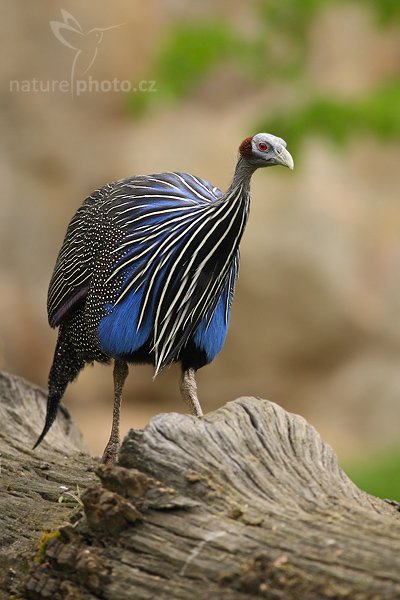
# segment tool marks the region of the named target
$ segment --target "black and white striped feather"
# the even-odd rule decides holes
[[[50,284],[48,299],[49,324],[56,327],[89,293],[94,272],[105,294],[100,295],[103,306],[99,307],[98,320],[104,315],[104,305],[108,306],[108,315],[125,303],[128,296],[140,303],[136,322],[131,325],[138,332],[151,321],[151,348],[155,356],[156,373],[166,365],[175,360],[203,320],[210,322],[221,297],[226,298],[225,314],[228,318],[239,261],[239,244],[247,220],[249,207],[249,190],[239,183],[225,194],[205,181],[185,173],[164,173],[125,179],[106,186],[88,198],[71,221]]]

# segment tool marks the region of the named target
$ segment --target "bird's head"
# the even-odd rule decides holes
[[[124,24],[123,23],[115,25],[104,28],[101,28],[97,27],[93,28],[87,32],[86,37],[91,39],[94,43],[98,45],[103,41],[104,33],[105,32],[122,26]]]
[[[241,144],[239,148],[239,152],[241,157],[256,168],[278,165],[282,165],[287,167],[292,170],[294,166],[293,158],[286,148],[286,142],[280,138],[268,133],[259,133],[251,137],[246,138]]]

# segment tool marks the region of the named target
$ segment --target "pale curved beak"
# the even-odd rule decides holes
[[[294,166],[294,161],[291,155],[287,149],[284,146],[280,145],[276,148],[276,157],[277,163],[287,167],[291,170],[293,170]]]

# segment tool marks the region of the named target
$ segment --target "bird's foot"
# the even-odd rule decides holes
[[[108,465],[113,465],[117,463],[117,458],[120,445],[119,442],[114,442],[110,440],[107,445],[103,453],[102,459],[101,463]]]

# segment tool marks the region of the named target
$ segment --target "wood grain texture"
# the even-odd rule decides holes
[[[142,431],[129,431],[121,449],[119,467],[98,467],[99,483],[89,487],[82,496],[84,515],[78,523],[61,528],[59,537],[48,541],[41,564],[33,566],[25,582],[24,593],[26,598],[134,600],[165,599],[220,599],[237,600],[255,598],[293,600],[335,598],[357,600],[400,599],[400,514],[396,508],[359,490],[338,467],[334,453],[303,418],[286,412],[275,404],[256,398],[241,398],[200,419],[182,414],[161,414]]]
[[[45,531],[51,531],[66,523],[77,504],[67,491],[76,493],[77,487],[84,489],[95,479],[93,459],[88,455],[79,432],[72,422],[65,408],[60,411],[54,429],[36,451],[31,451],[45,419],[46,395],[44,391],[15,376],[0,372],[0,567],[0,598],[6,598],[17,589],[31,565],[39,542]]]

